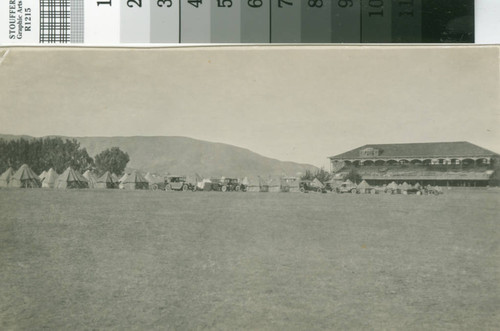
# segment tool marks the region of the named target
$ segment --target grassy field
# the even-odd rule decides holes
[[[312,330],[316,329],[495,330],[500,329],[500,192],[491,190],[449,191],[440,196],[417,196],[187,192],[64,191],[63,190],[0,190],[0,330],[147,329],[218,329],[227,330],[250,329]]]

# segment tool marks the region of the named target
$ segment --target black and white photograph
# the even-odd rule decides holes
[[[222,46],[154,48],[116,48],[20,47],[0,48],[0,330],[499,330],[500,318],[500,46],[456,45],[366,46]]]

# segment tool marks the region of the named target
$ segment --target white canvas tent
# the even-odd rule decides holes
[[[398,188],[398,184],[397,186],[396,182],[392,181],[394,182],[392,182],[386,186],[388,187],[386,188],[393,190],[397,190]]]
[[[357,185],[357,189],[358,189],[360,193],[370,193],[371,189],[371,186],[364,180],[363,179],[361,183]]]
[[[282,192],[300,192],[300,182],[299,178],[295,177],[283,177],[281,180],[282,186],[281,184],[282,190]]]
[[[387,185],[386,189],[386,193],[391,193],[393,194],[397,193],[398,189],[398,187],[397,183],[393,181],[392,183],[391,181],[391,183]]]
[[[14,174],[14,170],[10,167],[0,176],[0,187],[8,187],[11,179]]]
[[[112,175],[109,171],[106,171],[101,177],[97,179],[97,184],[96,182],[95,188],[102,189],[112,189],[117,188],[117,183],[113,180]]]
[[[207,178],[203,178],[202,176],[197,173],[195,173],[195,184],[197,188],[197,190],[209,190],[211,187],[211,180]]]
[[[410,186],[407,182],[404,182],[404,183],[400,185],[400,188],[403,192],[406,191],[411,188],[411,184]]]
[[[27,164],[23,164],[11,178],[9,182],[9,186],[19,188],[36,188],[40,187],[40,182],[39,178]]]
[[[68,167],[63,174],[59,176],[56,182],[55,187],[59,189],[65,189],[84,188],[88,188],[88,182],[86,178],[82,176],[79,172],[75,170],[70,167]]]
[[[270,176],[267,182],[268,184],[268,191],[274,193],[281,192],[281,177],[275,176]]]
[[[132,190],[136,190],[149,189],[149,184],[147,180],[143,177],[141,173],[137,171],[133,171],[121,184],[122,184],[124,189]]]
[[[153,178],[153,177],[150,172],[147,172],[145,176],[143,177],[150,183],[148,184],[152,184],[154,179]]]
[[[348,179],[341,184],[345,184],[347,186],[355,186],[355,184],[350,180]]]
[[[89,188],[95,188],[95,187],[97,183],[97,177],[92,171],[88,170],[83,174],[83,176],[86,180],[87,178]]]
[[[246,183],[246,191],[249,192],[260,192],[260,179],[256,177],[245,177],[242,181],[242,183]]]
[[[40,181],[43,181],[44,179],[47,175],[47,171],[44,170],[39,176]]]
[[[312,180],[311,184],[313,187],[320,188],[324,188],[324,184],[316,178],[313,179],[315,180]]]
[[[56,171],[52,168],[50,168],[42,182],[42,188],[54,188],[56,184],[57,180],[59,176]]]
[[[259,192],[269,192],[269,184],[268,180],[264,179],[259,176]]]
[[[124,189],[124,187],[123,182],[128,178],[129,174],[125,173],[119,180],[119,187],[120,189]]]

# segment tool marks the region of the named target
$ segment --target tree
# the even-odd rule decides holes
[[[301,180],[312,180],[314,179],[314,175],[312,171],[308,170],[307,169],[305,173],[302,177],[301,175]]]
[[[121,150],[117,147],[112,147],[111,149],[107,149],[102,152],[95,157],[95,163],[98,173],[101,175],[107,171],[114,173],[118,175],[122,174],[126,166],[129,161],[129,155]]]
[[[320,182],[324,183],[330,180],[331,178],[331,174],[327,171],[325,171],[323,167],[313,173],[312,171],[306,169],[306,173],[301,177],[301,180],[314,180],[316,177]]]
[[[86,149],[80,147],[80,143],[75,139],[68,140],[70,139],[63,140],[57,137],[55,138],[46,138],[42,140],[41,150],[39,154],[39,171],[48,169],[52,167],[56,172],[61,173],[65,171],[69,166],[80,172],[84,172],[94,166],[94,161],[88,154]],[[38,153],[33,153],[36,157]],[[35,165],[33,169],[37,168]]]
[[[315,178],[317,178],[320,182],[325,183],[329,181],[332,177],[331,173],[330,173],[322,168],[315,172]]]
[[[362,177],[361,176],[355,169],[351,169],[349,173],[344,177],[344,181],[348,180],[348,179],[352,182],[356,183],[360,183],[362,181]]]
[[[62,173],[69,165],[76,170],[81,172],[93,166],[94,161],[88,154],[85,148],[80,148],[80,144],[75,139],[65,140],[59,137],[49,137],[45,138],[41,138],[10,140],[4,140],[0,139],[0,170],[4,170],[9,167],[16,169],[26,162],[37,174],[52,167],[59,173]]]

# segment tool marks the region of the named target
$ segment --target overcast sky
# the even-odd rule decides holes
[[[330,47],[276,47],[196,48],[151,50],[11,49],[0,65],[0,133],[29,135],[106,136],[156,135],[183,136],[240,146],[273,158],[327,166],[327,156],[338,154],[364,144],[445,141],[469,141],[500,153],[500,104],[499,47]]]

